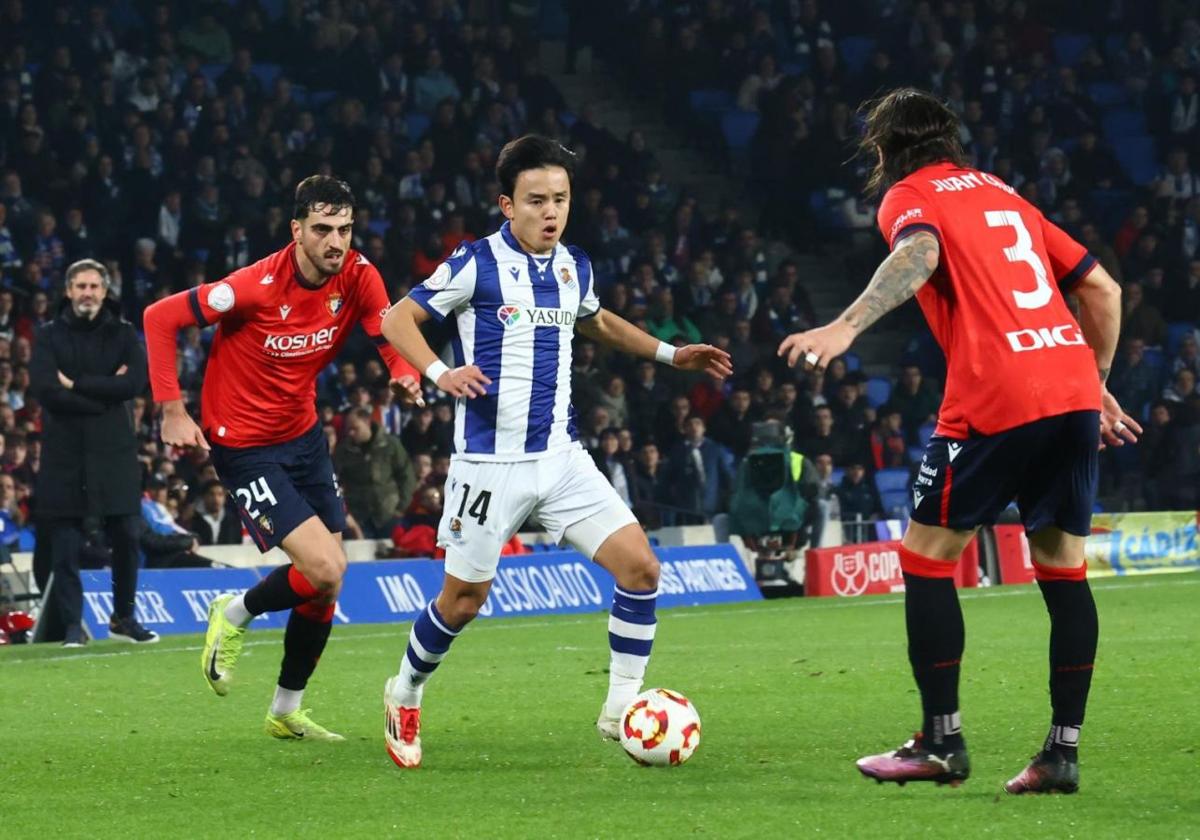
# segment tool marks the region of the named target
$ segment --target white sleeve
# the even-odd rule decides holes
[[[476,282],[476,265],[473,253],[465,247],[454,253],[420,284],[412,289],[408,296],[427,310],[434,319],[439,322],[468,303],[474,294]]]

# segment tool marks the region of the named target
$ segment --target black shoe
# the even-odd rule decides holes
[[[875,779],[878,783],[895,782],[902,786],[911,781],[930,781],[940,785],[958,786],[970,776],[970,762],[965,747],[941,755],[931,752],[925,748],[922,735],[918,733],[901,747],[886,753],[863,757],[857,761],[857,767],[864,776]]]
[[[66,629],[62,647],[67,648],[79,648],[84,647],[87,643],[87,637],[79,624],[69,625]]]
[[[160,638],[158,634],[145,628],[133,617],[119,618],[114,616],[110,619],[109,630],[109,635],[111,639],[129,642],[137,644],[149,644],[158,642]]]
[[[1005,784],[1005,791],[1011,794],[1038,793],[1056,793],[1072,794],[1078,792],[1079,780],[1078,762],[1070,760],[1060,753],[1053,751],[1040,751],[1023,771]]]

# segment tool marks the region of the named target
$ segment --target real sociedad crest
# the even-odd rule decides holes
[[[560,268],[560,277],[563,284],[570,287],[574,284],[574,279],[567,267],[564,266]]]
[[[335,317],[338,315],[343,306],[344,298],[340,293],[334,292],[329,295],[326,300],[326,306],[331,315]]]

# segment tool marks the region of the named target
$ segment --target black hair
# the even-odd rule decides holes
[[[321,175],[312,175],[302,180],[297,186],[295,193],[293,219],[302,220],[319,207],[323,207],[326,212],[336,213],[348,207],[353,211],[355,207],[355,198],[352,190],[346,182],[329,176]]]
[[[540,135],[528,134],[511,141],[503,147],[497,159],[496,168],[496,176],[501,186],[501,194],[513,197],[518,176],[523,171],[548,167],[562,167],[566,172],[569,179],[573,179],[576,163],[576,155],[558,142]]]
[[[959,134],[960,123],[957,115],[941,101],[929,93],[906,86],[893,91],[880,98],[864,104],[866,130],[858,149],[868,158],[879,158],[866,184],[868,194],[879,194],[918,169],[936,162],[948,161],[961,166],[968,165]]]

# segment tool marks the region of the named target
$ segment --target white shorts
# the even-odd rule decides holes
[[[514,462],[493,462],[452,459],[444,494],[444,512],[438,528],[438,545],[446,550],[445,572],[467,582],[482,582],[494,579],[502,547],[530,517],[543,526],[557,544],[565,542],[591,559],[611,533],[638,521],[597,467],[586,451],[579,447],[541,460]]]

